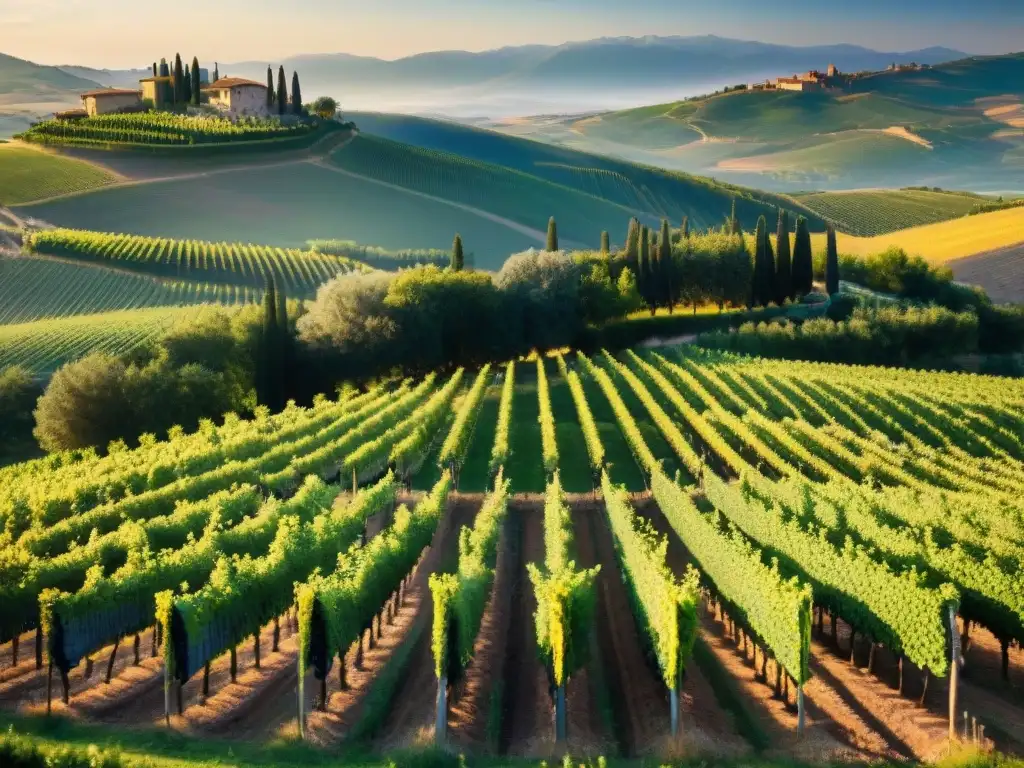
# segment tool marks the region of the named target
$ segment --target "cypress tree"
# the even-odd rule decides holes
[[[215,67],[213,77],[213,82],[215,82],[220,79],[219,70],[219,66],[215,61]]]
[[[277,373],[281,364],[278,358],[279,342],[276,288],[274,280],[272,276],[266,280],[263,304],[263,330],[261,342],[262,352],[261,356],[262,368],[260,379],[258,396],[260,401],[272,408],[276,408],[278,396],[276,390]]]
[[[153,61],[152,70],[153,77],[157,77],[158,75],[158,70],[157,63]]]
[[[453,271],[462,271],[464,268],[464,256],[463,245],[461,235],[456,234],[453,243],[450,261],[450,266]]]
[[[191,88],[192,102],[194,106],[199,106],[201,102],[201,78],[199,64],[197,57],[194,57],[192,61],[191,74]]]
[[[279,66],[276,100],[279,115],[284,115],[287,109],[288,103],[288,96],[285,81],[285,72],[283,66]]]
[[[276,409],[283,409],[286,403],[291,390],[292,350],[292,340],[287,305],[287,298],[284,286],[276,290],[276,331],[277,335],[276,348],[278,366],[274,378],[275,383]]]
[[[191,71],[188,65],[186,63],[185,68],[183,82],[183,103],[188,104],[192,102],[192,78]]]
[[[688,216],[684,216],[682,220],[681,231],[681,239],[688,239],[690,235]]]
[[[180,54],[176,54],[173,73],[174,102],[176,105],[184,102],[184,73]]]
[[[558,238],[556,221],[554,217],[550,217],[547,230],[546,246],[546,250],[550,252],[558,251]]]
[[[769,243],[765,217],[761,216],[758,221],[755,233],[755,251],[750,306],[758,306],[767,305],[771,300],[773,289],[772,285],[774,274],[773,266],[769,261],[770,257],[767,250]]]
[[[670,313],[675,302],[674,279],[674,271],[671,236],[668,219],[662,219],[660,239],[659,266],[663,300]]]
[[[638,219],[634,217],[630,219],[627,235],[625,247],[627,259],[634,261],[638,260],[639,252],[639,229],[640,227]]]
[[[292,92],[291,96],[292,100],[292,111],[294,115],[299,115],[303,114],[303,108],[301,92],[298,74],[297,72],[293,72],[292,85]]]
[[[275,89],[272,68],[268,65],[267,72],[267,83],[266,106],[268,113],[272,113],[275,102]]]
[[[638,278],[638,286],[642,297],[647,305],[653,309],[652,291],[653,285],[653,266],[651,258],[648,226],[642,225],[639,231]]]
[[[610,240],[608,231],[602,231],[601,236],[600,244],[601,253],[606,256],[610,254]]]
[[[793,298],[791,254],[789,235],[789,220],[788,213],[780,208],[778,219],[776,245],[777,249],[775,277],[775,302],[781,306],[788,299]]]
[[[812,246],[806,219],[801,216],[797,221],[792,262],[792,282],[795,295],[802,296],[812,291],[813,283]]]
[[[736,200],[734,197],[732,200],[730,216],[728,222],[728,230],[727,234],[736,234],[738,230],[738,223],[736,215]]]
[[[839,292],[839,283],[840,279],[838,253],[837,249],[836,234],[834,226],[829,225],[827,231],[827,243],[825,277],[826,290],[831,297]]]

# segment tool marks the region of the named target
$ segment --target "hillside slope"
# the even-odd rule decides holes
[[[26,96],[38,96],[77,90],[88,90],[99,86],[96,82],[68,73],[57,67],[44,66],[0,53],[0,96],[7,97],[13,94],[20,94]]]
[[[497,123],[495,127],[506,132],[693,172],[712,173],[747,185],[781,188],[810,183],[830,188],[921,185],[1000,191],[1020,188],[1023,168],[1020,155],[1024,140],[1024,53],[1003,56],[970,58],[918,70],[904,70],[857,77],[828,92],[742,91],[590,116]]]

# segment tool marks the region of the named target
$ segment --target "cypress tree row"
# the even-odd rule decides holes
[[[267,73],[267,83],[266,106],[268,113],[273,111],[275,103],[275,89],[272,69],[268,64]]]
[[[827,244],[826,257],[825,280],[826,288],[829,295],[832,296],[839,293],[839,283],[840,279],[838,254],[835,228],[830,224],[827,229]]]
[[[285,71],[282,64],[279,68],[276,99],[279,115],[284,115],[287,109],[288,103],[288,96],[285,81]]]
[[[558,251],[558,238],[556,221],[553,215],[549,220],[547,229],[546,250],[550,252]]]
[[[601,241],[600,250],[603,255],[610,255],[610,240],[608,231],[602,231],[600,243]]]
[[[777,250],[776,258],[775,285],[775,302],[781,306],[788,299],[793,299],[791,252],[789,236],[789,220],[788,213],[780,208],[778,219],[776,244]]]
[[[198,59],[195,56],[192,61],[191,72],[191,91],[192,105],[199,106],[201,102],[201,77]]]
[[[797,221],[792,263],[792,281],[795,294],[800,297],[812,291],[813,282],[812,245],[806,219],[801,216]]]
[[[299,81],[298,73],[293,71],[292,86],[292,92],[291,96],[292,102],[292,114],[299,115],[303,114],[303,108],[300,84]]]
[[[462,271],[464,268],[464,258],[463,245],[461,235],[456,234],[453,243],[452,251],[451,255],[450,266],[453,271]]]

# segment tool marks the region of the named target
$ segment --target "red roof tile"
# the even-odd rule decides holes
[[[114,95],[134,95],[138,96],[141,93],[135,89],[122,89],[111,88],[107,89],[98,89],[80,94],[82,98],[107,96]]]
[[[242,86],[268,88],[265,84],[243,78],[233,77],[223,77],[215,82],[205,87],[204,90],[217,90]]]

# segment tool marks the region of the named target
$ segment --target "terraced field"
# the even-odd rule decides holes
[[[1023,754],[1024,607],[1015,584],[1023,543],[1024,388],[1018,381],[970,375],[760,360],[682,349],[637,354],[554,357],[389,384],[252,421],[239,420],[120,453],[17,465],[1,471],[0,520],[13,535],[7,553],[33,564],[24,578],[2,582],[0,708],[32,715],[49,710],[83,722],[173,728],[194,751],[208,739],[259,742],[294,735],[320,747],[390,751],[440,738],[466,754],[542,757],[689,753],[735,757],[766,750],[793,760],[931,760],[948,749],[951,668],[958,669],[953,727],[966,709],[1001,751]]]
[[[962,193],[907,189],[803,194],[793,196],[801,203],[835,224],[840,231],[857,236],[870,237],[965,216],[979,205],[988,201],[985,197]]]

